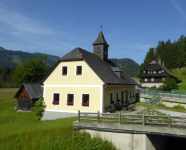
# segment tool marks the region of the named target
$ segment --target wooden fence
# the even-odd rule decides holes
[[[171,115],[165,116],[161,115],[163,116],[157,115],[159,116],[149,115],[141,114],[127,115],[123,113],[99,113],[99,111],[96,113],[92,113],[82,112],[78,111],[78,122],[83,121],[93,122],[102,123],[108,123],[127,124],[134,124],[146,126],[145,125],[165,126],[166,126],[170,128],[172,127],[185,128],[186,128],[186,117],[170,116]]]

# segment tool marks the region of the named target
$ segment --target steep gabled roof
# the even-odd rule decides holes
[[[38,96],[43,95],[43,87],[37,83],[23,83],[23,84],[14,97],[14,98],[18,97],[24,87],[25,87],[31,99],[38,99]]]
[[[154,60],[150,63],[149,64],[145,69],[151,64],[155,64],[159,66],[162,70],[166,70],[165,71],[168,75],[173,77],[177,79],[177,77],[173,74],[165,67],[164,67],[160,64]],[[142,70],[142,73],[137,77],[140,77],[143,72]]]
[[[82,49],[78,47],[77,47],[66,55],[60,58],[56,64],[55,63],[55,67],[52,67],[52,68],[48,74],[44,77],[40,83],[41,85],[44,81],[55,68],[60,62],[67,61],[80,60],[84,60],[89,66],[98,76],[105,84],[110,84],[119,85],[117,84],[126,85],[137,85],[137,83],[122,69],[116,64],[109,60],[107,62],[103,61],[100,57],[94,54]],[[120,68],[122,72],[122,76],[120,77],[113,71],[112,67],[118,67]]]
[[[101,30],[97,38],[93,44],[92,45],[100,44],[104,44],[108,46],[109,47],[108,43],[106,41],[102,32]]]

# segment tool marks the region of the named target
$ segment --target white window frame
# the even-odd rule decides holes
[[[151,81],[154,81],[154,78],[151,78]]]
[[[156,70],[155,71],[154,69],[153,74],[156,74]]]
[[[52,104],[54,100],[54,94],[59,94],[59,106],[60,104],[60,93],[54,92],[53,91],[52,98]],[[52,105],[54,105],[53,103]]]
[[[161,71],[164,72],[164,70]]]
[[[92,94],[88,93],[81,93],[81,107],[90,107],[90,101],[91,97],[90,96]],[[89,106],[82,106],[83,101],[82,97],[83,99],[83,94],[88,94],[89,95]]]
[[[66,96],[66,106],[75,106],[75,93],[67,93]],[[67,105],[68,99],[68,94],[73,94],[74,96],[74,98],[73,105]]]
[[[145,71],[142,72],[145,73]]]
[[[110,92],[110,97],[111,95],[111,93],[112,93],[112,101],[114,102],[114,94],[113,93],[114,92]],[[111,105],[111,100],[110,103]]]
[[[61,66],[61,76],[63,77],[67,77],[68,75],[68,66]],[[67,67],[67,75],[63,75],[63,67]]]
[[[83,76],[83,65],[76,65],[75,72],[75,76]],[[82,74],[81,75],[77,75],[77,67],[80,66],[82,67]]]
[[[148,81],[148,78],[145,78],[144,81]]]
[[[161,74],[161,70],[158,70],[158,73]]]

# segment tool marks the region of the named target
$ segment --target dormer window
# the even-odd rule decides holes
[[[111,68],[120,78],[122,75],[122,70],[118,67],[111,67]]]
[[[151,69],[149,72],[148,70],[148,74],[152,74],[152,73]]]
[[[156,71],[154,69],[153,74],[156,74]]]
[[[159,75],[161,72],[161,70],[158,70]]]
[[[122,73],[120,72],[115,72],[120,78],[121,76]]]

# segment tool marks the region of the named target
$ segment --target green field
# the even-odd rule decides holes
[[[14,107],[16,103],[16,99],[13,98],[18,89],[0,89],[0,149],[23,150],[27,150],[31,149],[36,150],[48,150],[46,149],[53,150],[64,150],[75,150],[98,149],[103,150],[101,149],[105,149],[111,150],[116,148],[112,144],[107,141],[103,141],[99,138],[95,138],[91,139],[89,133],[81,133],[77,130],[73,131],[73,121],[77,121],[77,118],[71,118],[61,119],[50,121],[40,121],[36,120],[34,112],[15,112]]]
[[[179,90],[186,90],[186,68],[182,69],[184,70],[179,70],[179,72],[177,67],[176,69],[172,69],[172,73],[179,79],[182,80],[183,83],[179,85]]]

